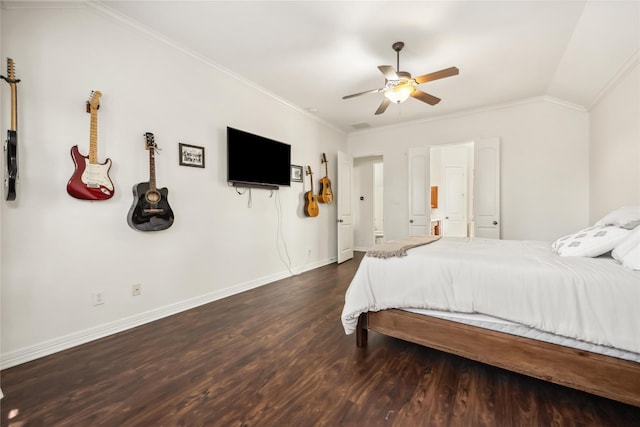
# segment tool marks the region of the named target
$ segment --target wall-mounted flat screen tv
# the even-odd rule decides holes
[[[258,187],[272,188],[282,186],[290,186],[291,145],[287,144],[227,126],[227,181],[235,186]]]

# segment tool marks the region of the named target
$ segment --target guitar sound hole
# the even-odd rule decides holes
[[[150,191],[146,193],[146,198],[147,202],[153,204],[157,203],[161,200],[161,196],[158,192],[152,191]]]

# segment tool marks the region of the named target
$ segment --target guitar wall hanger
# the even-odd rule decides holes
[[[4,80],[8,83],[10,84],[14,83],[18,83],[22,80],[18,79],[12,79],[12,78],[0,75],[0,78]]]

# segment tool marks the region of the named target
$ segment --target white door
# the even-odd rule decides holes
[[[338,151],[337,156],[337,210],[338,214],[337,221],[337,240],[338,246],[337,250],[338,264],[353,258],[353,220],[352,197],[353,173],[353,157],[346,153]]]
[[[444,169],[444,186],[445,200],[444,207],[443,236],[454,237],[467,237],[467,189],[466,166],[446,166]]]
[[[429,148],[425,147],[410,148],[408,152],[408,157],[409,211],[408,236],[430,235],[430,201]]]
[[[374,187],[373,191],[374,199],[373,203],[374,207],[374,244],[382,243],[384,239],[383,216],[384,209],[383,200],[384,189],[383,170],[383,162],[374,163]]]
[[[500,218],[500,142],[499,138],[489,138],[481,140],[475,142],[474,147],[474,204],[473,208],[474,212],[474,236],[477,237],[499,239],[501,235]]]

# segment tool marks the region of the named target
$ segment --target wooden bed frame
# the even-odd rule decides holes
[[[395,309],[360,314],[356,331],[357,347],[366,347],[368,332],[370,330],[498,367],[629,404],[640,407],[640,363],[625,360],[481,328],[433,317]]]

